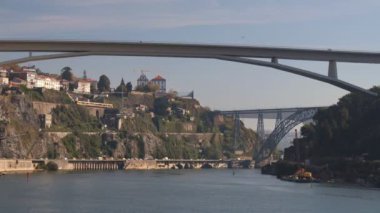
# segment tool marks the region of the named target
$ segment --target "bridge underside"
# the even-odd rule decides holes
[[[107,42],[51,41],[0,41],[0,52],[61,52],[61,53],[33,56],[12,60],[0,62],[0,66],[8,64],[13,64],[33,61],[86,56],[112,55],[113,56],[139,56],[162,57],[201,58],[215,59],[248,64],[273,68],[305,77],[324,82],[351,92],[355,92],[375,96],[378,94],[338,79],[336,62],[371,63],[380,63],[380,53],[322,50],[303,49],[281,48],[262,47],[240,46],[214,45],[184,44],[144,43],[140,42],[136,43],[121,42],[117,43]],[[329,62],[328,76],[323,75],[306,70],[278,63],[278,59],[325,61]],[[267,58],[272,60],[270,62],[261,60],[253,59],[254,58]]]

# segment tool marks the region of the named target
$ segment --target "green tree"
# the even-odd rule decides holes
[[[215,134],[214,134],[211,139],[210,145],[206,147],[206,149],[204,151],[204,157],[206,157],[208,159],[218,159],[222,158],[223,154],[222,153],[222,147],[220,143],[220,141],[216,140]]]
[[[169,106],[169,102],[167,98],[165,97],[159,97],[161,98],[156,98],[154,101],[154,110],[155,114],[162,116],[164,116],[168,115],[168,113],[167,109]]]
[[[143,159],[145,158],[145,144],[143,140],[141,139],[143,138],[139,138],[138,143],[137,141],[138,154],[138,158]]]
[[[123,77],[120,84],[121,86],[125,86],[125,83]]]
[[[43,75],[45,73],[41,71],[42,70],[38,68],[37,67],[36,72],[38,75]]]
[[[97,91],[97,84],[95,83],[91,83],[90,88],[90,92],[92,93],[96,93]]]
[[[128,95],[131,91],[132,93],[132,89],[133,87],[131,82],[129,82],[126,84],[127,94]]]
[[[135,90],[137,91],[144,92],[157,92],[155,91],[159,90],[159,85],[151,83],[146,84],[148,85],[142,86],[136,86]],[[132,89],[131,90],[132,92]]]
[[[370,159],[380,159],[380,146],[378,142],[380,138],[380,97],[371,97],[359,94],[352,93],[341,98],[337,104],[325,109],[319,110],[313,119],[315,123],[306,125],[302,127],[301,132],[305,139],[312,147],[311,157],[327,156],[332,157],[351,157],[360,156],[364,154]],[[380,94],[380,87],[375,87],[370,90]]]
[[[101,92],[109,92],[110,90],[110,83],[111,85],[109,78],[105,75],[101,75],[98,82],[98,90]]]
[[[114,90],[119,93],[116,95],[120,96],[121,93],[126,93],[126,86],[124,81],[122,77],[122,79],[120,85]]]
[[[70,67],[66,66],[65,68],[64,66],[61,70],[61,78],[66,80],[69,81],[73,81],[74,76],[72,72],[72,69]]]

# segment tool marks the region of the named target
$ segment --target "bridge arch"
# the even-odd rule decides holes
[[[306,70],[286,65],[278,63],[277,60],[270,62],[259,60],[246,58],[226,56],[220,56],[216,58],[218,59],[228,61],[236,62],[255,65],[260,66],[268,67],[294,74],[302,76],[308,78],[316,80],[330,84],[348,91],[353,92],[357,92],[368,95],[377,96],[377,93],[368,90],[349,83],[341,80],[337,79],[335,71],[335,77],[331,77],[323,75]]]
[[[373,63],[380,63],[380,53],[363,52],[343,51],[321,50],[284,48],[241,46],[215,45],[185,44],[155,43],[131,42],[102,42],[68,41],[0,41],[0,51],[5,52],[26,52],[30,51],[45,52],[64,52],[56,54],[31,56],[19,59],[0,62],[0,66],[12,63],[20,63],[32,61],[74,57],[97,55],[134,56],[169,57],[196,58],[201,58],[216,59],[269,67],[298,75],[331,84],[335,86],[352,92],[356,92],[368,95],[377,96],[377,94],[373,92],[341,80],[337,78],[336,62]],[[324,61],[329,61],[329,66],[328,75],[323,75],[306,70],[277,63],[279,59],[305,60]],[[271,62],[253,59],[251,58],[270,58]]]
[[[283,120],[277,125],[273,131],[263,143],[261,147],[259,149],[255,154],[255,161],[258,163],[265,159],[267,159],[273,152],[282,139],[288,132],[299,124],[312,119],[315,114],[317,113],[318,109],[319,108],[308,108],[304,109],[300,109],[295,112],[288,117]]]

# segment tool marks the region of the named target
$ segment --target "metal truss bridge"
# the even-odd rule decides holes
[[[288,108],[266,109],[241,110],[223,111],[219,111],[220,114],[234,117],[234,138],[235,148],[237,147],[239,142],[240,136],[240,118],[257,118],[257,124],[258,146],[256,146],[254,156],[255,161],[259,163],[263,160],[269,158],[277,146],[286,135],[290,131],[299,124],[307,121],[312,119],[316,112],[320,109],[326,108],[328,107],[299,107],[297,108]],[[275,128],[268,137],[265,136],[264,119],[276,119]]]
[[[172,57],[193,58],[204,58],[235,62],[260,66],[269,67],[302,76],[327,83],[349,91],[369,95],[376,96],[378,94],[344,81],[338,79],[337,62],[364,63],[380,64],[380,52],[349,51],[310,49],[275,47],[251,46],[225,45],[201,44],[161,43],[129,42],[111,42],[89,41],[67,41],[15,40],[0,40],[0,52],[30,52],[28,57],[5,61],[0,62],[0,66],[8,64],[22,63],[26,62],[62,58],[99,55],[126,56]],[[281,59],[292,60],[321,61],[328,62],[327,76],[318,73],[280,63]],[[38,55],[33,55],[34,52],[41,53]]]

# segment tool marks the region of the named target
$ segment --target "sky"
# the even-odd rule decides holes
[[[191,0],[33,0],[0,0],[0,39],[83,40],[203,43],[272,46],[373,51],[380,52],[380,30],[378,26],[380,1],[374,0],[318,0]],[[102,74],[106,74],[111,80],[113,86],[117,86],[122,78],[135,84],[142,69],[150,79],[159,74],[167,79],[167,88],[182,92],[194,90],[195,96],[203,105],[220,110],[268,108],[306,106],[324,106],[336,103],[347,91],[322,82],[268,68],[210,59],[186,59],[170,58],[95,56],[25,63],[25,65],[35,65],[45,72],[58,73],[63,66],[70,66],[79,77],[86,70],[89,77],[96,79]],[[338,63],[338,75],[340,79],[367,88],[379,84],[380,74],[379,65]],[[322,74],[327,74],[328,62],[315,62],[280,60],[281,63],[307,69]],[[0,53],[0,59],[3,60],[26,56],[26,53]]]

